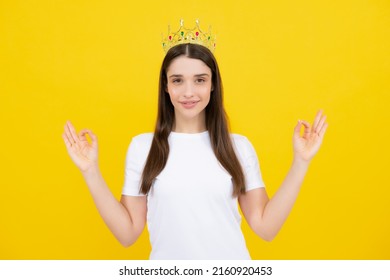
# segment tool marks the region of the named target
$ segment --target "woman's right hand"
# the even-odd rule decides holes
[[[69,120],[65,125],[65,131],[62,136],[64,140],[68,153],[73,161],[79,169],[83,172],[90,170],[91,168],[98,167],[98,144],[96,135],[92,131],[88,129],[83,129],[77,134],[75,129]],[[93,143],[89,143],[86,137],[87,133],[90,137]]]

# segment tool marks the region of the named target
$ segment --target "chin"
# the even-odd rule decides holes
[[[194,112],[184,111],[184,112],[182,111],[178,112],[182,119],[189,120],[197,119],[203,117],[202,114],[205,114],[205,111],[203,110],[201,111],[192,111]],[[177,113],[174,114],[177,115]]]

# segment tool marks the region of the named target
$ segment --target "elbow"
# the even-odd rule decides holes
[[[277,234],[277,232],[269,231],[262,230],[264,231],[257,232],[257,235],[262,239],[267,242],[269,242],[273,241]]]
[[[135,240],[128,239],[124,239],[122,240],[118,240],[123,247],[127,248],[134,244],[135,242]]]
[[[129,248],[132,244],[133,243],[122,243],[121,241],[121,245],[125,248]]]
[[[276,235],[264,235],[260,236],[264,241],[269,242],[273,241],[273,239],[274,239]]]
[[[119,233],[121,234],[115,235],[117,239],[122,246],[126,248],[131,246],[132,245],[137,241],[143,230],[143,227],[137,227],[139,228],[135,228]]]
[[[116,234],[115,235],[116,238],[122,246],[126,248],[129,247],[135,243],[142,232],[143,228],[141,227],[137,228],[131,228],[120,232]]]
[[[116,236],[116,237],[119,242],[123,247],[127,248],[134,244],[138,238],[133,235],[127,233],[127,234],[120,236]]]
[[[277,233],[277,231],[270,230],[268,227],[262,224],[250,224],[251,229],[255,232],[255,234],[263,240],[269,242],[270,242],[276,237]]]

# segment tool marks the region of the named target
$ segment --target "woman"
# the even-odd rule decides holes
[[[174,46],[167,52],[160,71],[158,117],[154,133],[146,133],[134,137],[129,147],[126,160],[126,175],[121,200],[117,201],[107,186],[99,170],[98,164],[97,139],[91,130],[85,129],[77,134],[71,123],[67,122],[63,136],[69,155],[82,172],[100,214],[109,228],[122,245],[129,246],[134,243],[142,232],[147,221],[152,247],[150,259],[250,259],[240,227],[241,218],[238,211],[238,202],[244,216],[252,230],[263,239],[269,241],[273,239],[284,223],[295,201],[311,160],[320,147],[327,125],[321,111],[317,113],[312,128],[307,121],[298,121],[293,134],[294,160],[284,181],[272,199],[268,198],[262,179],[256,154],[250,142],[243,136],[229,133],[222,98],[222,84],[217,63],[211,51],[202,45],[186,43]],[[304,135],[300,137],[300,127],[304,125]],[[92,143],[87,142],[86,134],[90,135]]]

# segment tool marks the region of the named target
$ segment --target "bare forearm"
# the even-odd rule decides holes
[[[318,151],[321,145],[328,124],[325,122],[326,116],[322,115],[322,110],[319,110],[312,126],[306,120],[299,120],[294,128],[293,141],[294,159],[291,167],[285,179],[278,190],[270,200],[264,190],[246,194],[241,197],[241,206],[245,216],[253,230],[261,237],[266,240],[272,240],[277,234],[287,218],[295,202],[308,169],[310,162]],[[303,124],[304,131],[301,137],[301,130]]]
[[[136,234],[129,214],[125,207],[117,200],[109,189],[101,174],[99,168],[95,167],[86,172],[83,172],[82,174],[87,184],[95,204],[106,225],[122,245],[127,246],[131,245],[137,239],[138,235]]]
[[[279,231],[287,218],[297,198],[300,189],[309,166],[309,162],[304,161],[294,160],[290,169],[285,179],[278,190],[273,197],[269,200],[264,209],[262,220],[262,228],[266,233],[267,239],[272,240]]]

